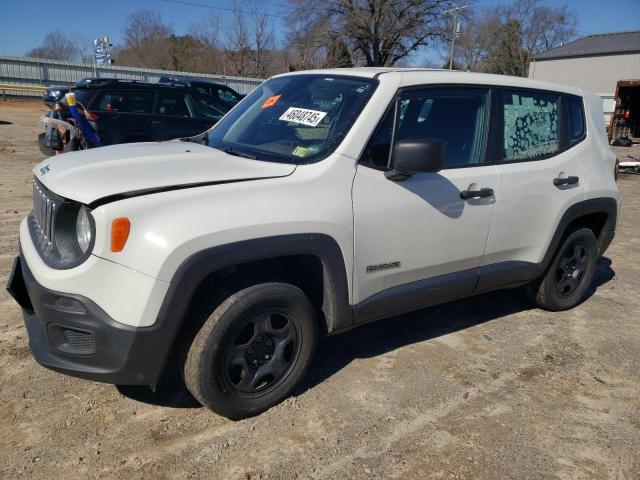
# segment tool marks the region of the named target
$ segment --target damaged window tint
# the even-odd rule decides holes
[[[105,92],[97,100],[98,105],[97,110],[104,111],[111,111],[125,113],[138,113],[149,114],[152,110],[154,93],[148,92]]]
[[[504,161],[513,161],[535,159],[553,154],[559,150],[559,125],[558,116],[559,96],[541,93],[506,91],[503,93],[504,119]]]
[[[332,152],[344,137],[370,97],[377,84],[376,80],[353,77],[308,74],[273,78],[261,85],[213,128],[208,135],[207,144],[212,147],[259,159],[292,163],[306,163],[320,160]]]

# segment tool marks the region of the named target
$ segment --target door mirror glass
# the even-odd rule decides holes
[[[446,156],[446,146],[445,141],[418,139],[403,139],[395,143],[393,150],[393,171],[399,174],[408,174],[420,172],[437,172],[442,169]]]

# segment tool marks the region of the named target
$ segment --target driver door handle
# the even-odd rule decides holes
[[[560,177],[554,178],[553,183],[556,187],[562,186],[565,185],[571,185],[578,184],[579,182],[579,177],[575,176],[570,176],[566,177]]]
[[[479,190],[465,190],[460,192],[460,197],[465,200],[475,198],[483,198],[490,197],[494,195],[494,190],[490,188],[482,188]]]
[[[164,122],[157,120],[152,120],[151,123],[154,126],[159,127],[164,125]]]

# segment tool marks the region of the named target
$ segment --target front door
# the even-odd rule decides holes
[[[388,111],[366,148],[358,165],[353,187],[354,229],[354,304],[382,300],[380,313],[369,312],[367,316],[382,316],[421,307],[415,301],[427,304],[471,293],[477,280],[477,269],[483,256],[495,207],[494,193],[497,188],[497,167],[484,164],[489,125],[490,96],[488,88],[457,87],[443,88],[425,88],[401,91],[395,104]],[[416,173],[403,181],[387,180],[385,174],[392,162],[390,152],[392,143],[404,139],[425,139],[445,141],[446,157],[444,169],[437,173]],[[412,299],[394,307],[385,306],[385,294],[411,292]],[[483,196],[475,196],[469,192],[481,192]]]

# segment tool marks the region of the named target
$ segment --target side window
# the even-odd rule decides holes
[[[375,168],[387,168],[388,164],[392,137],[394,106],[392,105],[385,114],[373,135],[370,139],[365,149],[361,159],[361,163],[367,164]]]
[[[186,117],[191,116],[189,108],[187,104],[185,95],[183,94],[170,92],[172,93],[159,93],[158,96],[154,113],[158,115],[164,115]]]
[[[578,143],[585,135],[585,121],[583,103],[580,97],[567,96],[566,98],[568,121],[568,139],[570,144]]]
[[[559,149],[559,120],[558,116],[559,96],[551,94],[523,91],[510,91],[502,91],[504,122],[503,135],[504,139],[502,160],[507,161],[531,160],[556,153]]]
[[[100,111],[110,111],[126,113],[137,113],[148,114],[152,112],[153,98],[153,93],[149,92],[106,92],[98,96],[96,100],[97,105],[96,109]]]
[[[199,117],[210,119],[220,119],[226,112],[225,107],[218,102],[213,97],[206,95],[193,95],[193,101]]]
[[[233,104],[238,103],[239,99],[234,93],[229,90],[223,88],[219,88],[218,91],[218,96],[221,101]]]
[[[489,91],[483,88],[427,88],[422,90],[410,91],[400,97],[398,123],[395,140],[412,139],[443,141],[446,149],[445,168],[478,164],[484,162],[484,147],[488,129]]]

